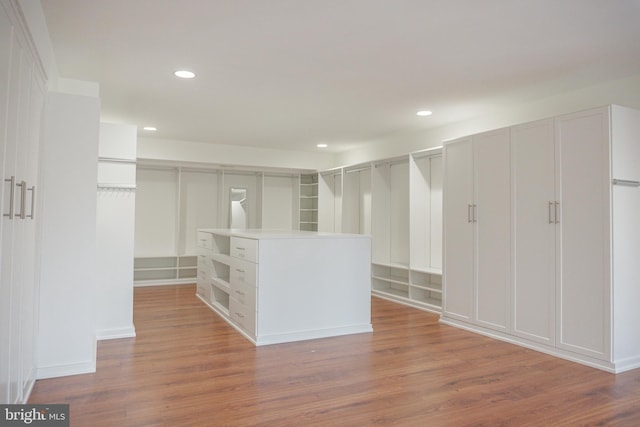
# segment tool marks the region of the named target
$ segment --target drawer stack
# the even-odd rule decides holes
[[[258,241],[251,239],[235,237],[231,237],[231,255],[230,278],[230,287],[231,291],[229,305],[229,313],[231,320],[251,336],[255,338],[256,332],[256,297],[257,277]]]
[[[210,233],[202,232],[198,232],[197,251],[198,249],[197,272],[197,295],[209,303],[211,303],[212,287],[212,271],[213,267],[212,263],[213,241],[213,235]]]

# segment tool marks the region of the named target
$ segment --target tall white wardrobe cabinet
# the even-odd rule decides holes
[[[609,106],[543,120],[450,141],[444,145],[444,258],[443,322],[481,333],[612,372],[620,372],[640,366],[640,336],[634,331],[640,323],[640,311],[635,307],[640,298],[640,263],[634,260],[640,248],[640,112],[617,106]]]
[[[41,156],[40,131],[46,83],[46,75],[31,39],[26,30],[22,12],[15,1],[0,0],[0,169],[2,176],[0,191],[0,280],[0,404],[25,403],[37,376],[36,344],[38,335],[39,279],[38,269],[40,253],[38,245],[38,235],[41,222],[41,204],[42,178],[39,173]]]

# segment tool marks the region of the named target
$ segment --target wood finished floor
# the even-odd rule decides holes
[[[195,297],[195,286],[165,286],[135,289],[135,314],[136,338],[105,341],[98,343],[97,373],[37,381],[29,403],[70,403],[71,426],[347,426],[578,425],[640,425],[640,369],[615,375],[494,340],[438,323],[438,316],[375,298],[372,302],[373,334],[362,334],[256,348],[229,326]]]

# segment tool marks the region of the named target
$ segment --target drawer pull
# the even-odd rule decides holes
[[[244,296],[245,294],[246,293],[236,290],[236,293],[241,296]]]
[[[247,248],[241,247],[236,247],[237,250],[241,250],[243,251]]]
[[[236,272],[241,273],[245,273],[245,271],[240,269],[236,269],[235,268]]]
[[[240,318],[244,318],[244,315],[242,313],[236,312],[235,311],[236,316]]]

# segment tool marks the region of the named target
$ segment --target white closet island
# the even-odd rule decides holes
[[[371,253],[370,237],[363,235],[284,230],[272,230],[198,229],[198,263],[197,296],[231,325],[257,346],[358,333],[372,332],[370,307]]]

